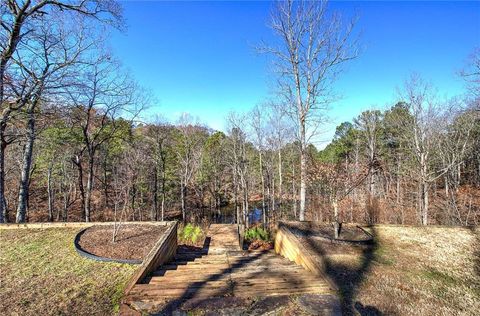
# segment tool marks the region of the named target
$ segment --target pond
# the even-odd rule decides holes
[[[232,204],[220,208],[218,211],[213,210],[206,213],[211,223],[224,224],[231,224],[235,223],[236,216],[235,211],[235,206]],[[254,224],[263,223],[263,209],[261,205],[254,205],[249,211],[249,221],[250,225]],[[283,205],[283,214],[286,215],[291,208],[288,202]],[[268,208],[266,208],[267,214],[268,217]],[[277,214],[279,211],[277,208]]]

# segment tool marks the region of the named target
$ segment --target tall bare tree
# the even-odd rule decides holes
[[[279,75],[278,83],[279,93],[283,100],[285,110],[297,125],[300,144],[301,167],[300,172],[300,205],[299,216],[300,220],[305,220],[307,147],[319,126],[325,119],[325,110],[333,99],[332,86],[340,70],[341,65],[357,56],[357,49],[352,37],[355,21],[351,21],[344,27],[340,16],[327,10],[327,1],[288,1],[276,2],[271,18],[270,26],[279,40],[279,45],[261,47],[260,51],[272,54],[275,59],[275,70]]]
[[[43,25],[44,17],[59,12],[65,12],[64,16],[71,12],[115,24],[118,27],[121,23],[121,9],[115,1],[110,0],[104,1],[94,0],[68,1],[46,0],[32,1],[2,0],[0,8],[1,19],[0,36],[0,133],[0,223],[7,219],[6,213],[5,186],[5,150],[12,140],[6,133],[8,123],[13,113],[21,110],[27,104],[35,104],[39,101],[32,100],[19,102],[11,90],[13,80],[10,71],[13,63],[12,58],[22,45],[26,43],[27,50],[30,36],[34,35],[36,30]],[[39,100],[44,89],[46,74],[36,78],[38,82],[34,92],[27,94],[33,98]],[[25,220],[20,213],[18,220]],[[51,17],[51,21],[56,21],[55,17]],[[23,166],[29,166],[28,160]],[[57,17],[58,22],[64,19]],[[24,205],[23,199],[21,194],[22,205]],[[45,71],[50,72],[50,68]],[[24,183],[26,178],[21,181]]]
[[[265,113],[265,108],[257,105],[252,109],[251,114],[251,119],[250,123],[252,131],[252,135],[254,140],[254,143],[258,150],[259,162],[259,170],[261,183],[262,205],[262,209],[263,223],[265,227],[267,220],[266,212],[265,189],[264,157],[266,132],[266,125],[264,111]]]
[[[443,176],[450,170],[457,167],[461,162],[462,157],[469,139],[469,131],[473,128],[475,121],[473,120],[469,126],[467,132],[463,132],[461,137],[457,137],[453,135],[448,136],[454,144],[456,153],[449,156],[448,163],[444,158],[443,164],[441,156],[438,152],[449,148],[450,146],[441,149],[438,147],[447,131],[448,121],[444,120],[448,106],[439,102],[436,97],[433,89],[429,83],[425,81],[417,74],[413,74],[405,83],[402,96],[404,101],[408,104],[411,115],[407,121],[401,121],[398,126],[402,131],[411,154],[414,158],[413,163],[415,170],[413,177],[417,180],[418,186],[418,205],[420,221],[422,225],[427,225],[429,218],[429,195],[432,184],[438,179]],[[441,165],[440,169],[437,165]]]
[[[94,167],[98,149],[106,142],[111,139],[117,137],[117,132],[125,121],[114,119],[122,115],[128,120],[128,124],[132,124],[140,112],[148,104],[148,99],[143,99],[142,91],[130,77],[120,66],[109,54],[102,54],[93,59],[84,69],[83,73],[78,74],[80,79],[78,83],[66,89],[73,108],[73,116],[74,124],[79,127],[83,144],[76,153],[73,160],[77,167],[79,173],[78,177],[84,211],[85,221],[90,222],[91,204],[91,199],[94,177]],[[83,178],[84,172],[83,158],[86,153],[87,161],[87,181],[85,186]]]

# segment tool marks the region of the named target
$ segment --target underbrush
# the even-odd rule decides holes
[[[205,232],[203,228],[199,225],[189,223],[185,225],[181,225],[178,230],[178,236],[180,243],[188,245],[197,246],[199,246],[203,244],[205,237]]]
[[[256,226],[246,230],[244,239],[250,242],[257,240],[268,241],[269,239],[269,235],[267,231],[262,228],[258,226]]]
[[[271,240],[268,232],[259,226],[254,226],[254,227],[247,229],[245,232],[244,238],[246,242],[246,247],[250,250],[267,250],[273,248],[273,244]]]

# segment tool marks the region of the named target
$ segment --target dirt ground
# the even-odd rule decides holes
[[[480,307],[480,228],[440,227],[421,227],[378,225],[370,228],[376,242],[369,246],[356,246],[336,244],[299,234],[302,243],[316,255],[318,261],[324,268],[325,273],[339,288],[341,296],[343,314],[348,315],[477,315]]]
[[[0,315],[114,315],[118,309],[118,304],[123,294],[124,286],[135,270],[137,266],[124,264],[98,262],[79,256],[74,249],[73,240],[79,228],[62,228],[32,229],[18,229],[0,230]]]
[[[105,226],[94,226],[87,229],[81,236],[79,242],[81,248],[92,254],[103,257],[118,259],[135,259],[142,260],[149,253],[153,246],[163,234],[166,230],[166,226],[152,225],[137,225],[127,224],[121,226],[115,242],[112,241],[113,229],[113,225]]]

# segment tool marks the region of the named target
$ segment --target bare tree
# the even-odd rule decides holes
[[[153,198],[153,207],[151,213],[151,220],[158,220],[158,199],[159,183],[161,187],[160,216],[160,220],[164,221],[166,190],[166,171],[167,147],[171,140],[170,130],[172,127],[157,118],[157,123],[147,126],[147,138],[150,142],[151,146],[151,157],[153,164],[153,190],[152,194]]]
[[[249,195],[249,179],[248,175],[249,169],[249,162],[247,158],[247,153],[246,144],[247,140],[245,131],[243,127],[246,126],[246,117],[237,113],[231,112],[228,117],[228,128],[230,139],[230,164],[234,180],[234,194],[237,222],[237,224],[244,223],[246,228],[248,225]],[[238,203],[238,191],[241,191],[242,213],[241,215]]]
[[[38,104],[41,94],[44,89],[46,74],[36,78],[38,82],[34,91],[25,95],[33,97],[38,101],[32,100],[18,102],[18,98],[11,91],[13,80],[11,75],[12,59],[20,46],[28,41],[45,19],[44,17],[55,12],[70,12],[113,23],[118,27],[121,23],[121,9],[115,1],[84,0],[80,1],[60,1],[52,0],[30,1],[2,0],[0,8],[1,19],[0,36],[0,105],[1,109],[0,116],[0,222],[6,220],[5,180],[5,150],[13,140],[5,134],[8,123],[13,113],[19,111],[27,104]],[[28,158],[23,166],[29,166]],[[17,220],[25,220],[21,214]],[[28,180],[26,175],[21,182]],[[23,198],[21,193],[22,205],[24,205]],[[31,122],[28,129],[32,129]],[[55,22],[55,17],[50,19]],[[44,72],[50,72],[49,68]],[[26,152],[30,151],[26,147]],[[18,65],[19,60],[15,61]]]
[[[379,170],[380,166],[379,157],[379,148],[382,117],[381,112],[377,110],[371,110],[365,111],[355,120],[355,123],[359,129],[361,131],[366,142],[366,148],[367,160],[370,171],[368,175],[367,184],[368,191],[367,212],[366,216],[369,223],[373,223],[377,221],[378,210],[376,209],[378,194]]]
[[[460,71],[460,76],[466,81],[468,91],[476,98],[480,98],[480,47],[476,47],[473,51],[468,58],[466,66]]]
[[[265,228],[267,222],[265,196],[265,178],[264,169],[263,154],[265,150],[265,139],[266,135],[265,114],[264,116],[265,109],[257,105],[252,109],[251,114],[251,119],[250,123],[252,131],[254,142],[258,150],[259,160],[259,170],[261,182],[262,202],[262,206],[263,224]]]
[[[446,114],[448,107],[442,104],[438,101],[430,84],[426,82],[417,74],[413,74],[405,83],[402,95],[403,99],[408,105],[411,115],[402,121],[398,122],[398,128],[402,130],[404,138],[410,152],[414,158],[413,163],[415,170],[413,177],[417,180],[418,186],[419,215],[421,224],[428,225],[429,209],[429,192],[433,183],[453,168],[458,167],[466,147],[469,138],[467,133],[460,137],[447,136],[454,142],[455,150],[461,150],[454,155],[450,157],[448,163],[442,164],[441,157],[438,153],[438,147],[447,129],[448,122],[442,119]],[[440,168],[436,167],[439,165],[443,166]],[[473,128],[473,123],[469,128]]]
[[[109,54],[102,54],[96,57],[85,67],[83,72],[78,74],[80,80],[73,86],[67,87],[66,92],[73,107],[73,118],[76,126],[80,128],[83,145],[78,150],[73,160],[78,169],[79,174],[78,178],[86,222],[90,222],[91,204],[91,195],[93,187],[95,158],[101,145],[113,138],[118,137],[117,133],[119,129],[123,128],[125,123],[131,125],[141,111],[145,108],[148,101],[142,91],[127,73],[123,72],[118,62],[114,61]],[[85,153],[87,157],[87,179],[86,186],[83,182],[84,167],[82,162]],[[128,121],[114,120],[121,115]]]
[[[91,34],[86,26],[82,25],[83,19],[76,19],[72,21],[62,21],[62,15],[51,13],[48,19],[38,19],[39,24],[37,28],[31,32],[29,40],[19,46],[21,49],[17,50],[12,59],[14,63],[12,72],[15,84],[9,85],[16,99],[18,109],[22,109],[26,117],[26,132],[17,211],[17,222],[24,222],[26,213],[34,142],[37,134],[36,123],[40,106],[57,102],[57,95],[62,88],[72,83],[73,72],[83,53],[89,49],[94,39],[87,39]]]
[[[202,145],[202,139],[199,131],[206,128],[204,128],[198,124],[194,124],[190,116],[185,115],[180,118],[177,128],[179,132],[177,139],[177,143],[175,147],[176,154],[180,165],[179,171],[180,185],[180,192],[182,215],[183,221],[186,221],[186,211],[187,209],[186,202],[188,191],[188,186],[190,185],[195,173],[199,167],[202,153],[201,147]]]
[[[327,10],[327,1],[289,1],[277,2],[273,11],[270,25],[280,42],[279,47],[267,46],[261,47],[260,51],[272,54],[275,59],[275,69],[279,76],[278,84],[279,88],[279,93],[283,100],[284,110],[293,119],[297,126],[300,145],[301,166],[300,171],[300,220],[305,220],[307,146],[316,132],[320,123],[325,120],[324,111],[333,99],[332,86],[340,70],[341,65],[357,56],[357,51],[351,39],[355,22],[351,21],[347,26],[343,28],[340,16]]]

